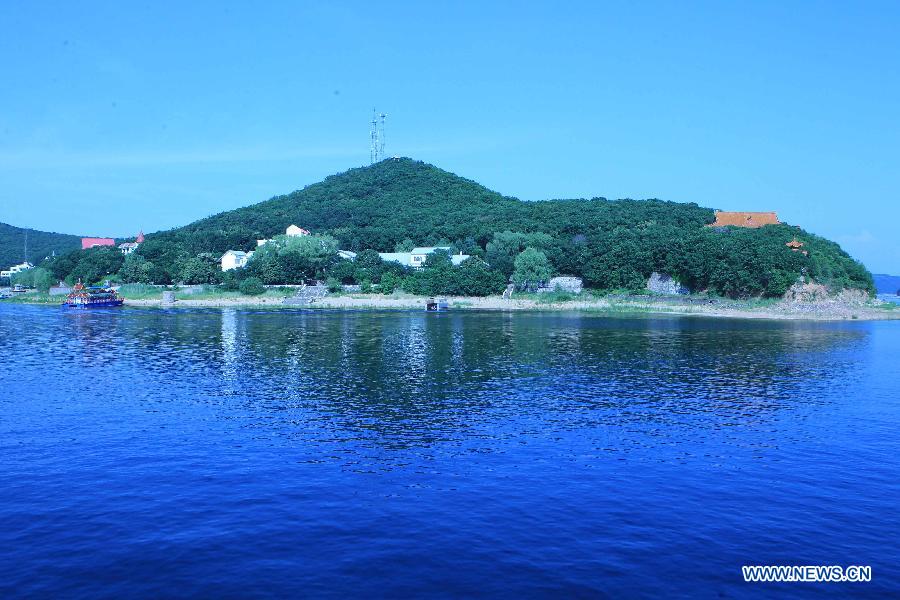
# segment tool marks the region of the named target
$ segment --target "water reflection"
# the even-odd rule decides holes
[[[160,401],[182,402],[186,399],[219,407],[223,416],[239,405],[256,427],[277,431],[279,435],[322,435],[308,425],[327,421],[329,430],[384,446],[427,445],[438,439],[582,428],[603,436],[632,426],[650,438],[672,426],[714,430],[765,422],[781,411],[811,406],[854,384],[854,352],[870,335],[868,326],[665,318],[607,318],[578,314],[353,312],[230,310],[138,310],[56,313],[40,309],[42,335],[47,337],[41,360],[111,371],[155,383]],[[0,325],[6,343],[31,358],[36,353],[30,343],[12,335],[13,323],[5,318]]]
[[[238,372],[237,321],[237,311],[233,308],[226,308],[221,311],[222,322],[221,327],[221,335],[222,357],[223,368],[222,372],[223,376],[226,380],[233,380],[237,378]]]

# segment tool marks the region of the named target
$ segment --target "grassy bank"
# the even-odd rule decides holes
[[[17,293],[11,297],[0,300],[1,303],[16,304],[34,304],[61,305],[65,299],[65,296],[51,296],[46,293],[36,292]]]

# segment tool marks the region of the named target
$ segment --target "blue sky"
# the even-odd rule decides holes
[[[373,106],[387,113],[387,153],[421,159],[522,199],[585,197],[656,197],[730,210],[777,210],[782,219],[836,240],[876,272],[900,273],[900,167],[900,4],[869,2],[552,3],[452,2],[380,3],[174,2],[0,3],[0,222],[78,234],[126,236],[176,226],[213,213],[257,202],[368,162],[368,124]]]

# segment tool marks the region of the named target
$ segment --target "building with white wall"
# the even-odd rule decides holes
[[[0,277],[4,278],[8,278],[14,275],[30,269],[34,268],[34,265],[26,261],[17,265],[12,266],[7,270],[0,271]]]
[[[423,268],[429,254],[439,250],[449,253],[452,249],[449,247],[416,247],[409,252],[379,253],[379,256],[385,261],[396,262],[408,267],[419,268]],[[470,257],[471,255],[459,254],[449,256],[453,266],[458,266]]]
[[[311,232],[307,230],[292,224],[286,228],[286,235],[291,237],[295,237],[306,236],[311,235]]]
[[[254,252],[248,252],[229,250],[224,253],[220,259],[221,267],[222,272],[234,269],[243,268],[253,256]]]

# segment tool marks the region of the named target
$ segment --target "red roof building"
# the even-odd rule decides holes
[[[731,226],[752,228],[756,228],[772,224],[781,224],[775,212],[734,212],[716,211],[715,214],[716,221],[708,226],[713,227],[720,227]]]
[[[115,240],[111,238],[81,238],[82,249],[87,249],[99,246],[115,246]]]

